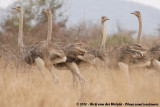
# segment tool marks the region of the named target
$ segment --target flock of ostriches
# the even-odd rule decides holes
[[[20,14],[19,23],[18,42],[18,46],[25,62],[30,65],[36,65],[42,76],[45,76],[43,70],[44,72],[44,68],[50,72],[55,82],[58,82],[58,78],[55,74],[53,69],[58,68],[64,67],[71,71],[71,72],[73,76],[73,85],[77,85],[79,79],[80,84],[84,84],[84,79],[79,70],[79,64],[83,62],[88,64],[95,65],[97,61],[101,63],[101,62],[109,67],[116,68],[117,68],[121,71],[125,72],[125,75],[129,78],[130,78],[129,71],[133,68],[144,68],[148,69],[153,68],[159,71],[160,71],[160,44],[158,44],[150,49],[146,49],[141,46],[141,42],[140,37],[141,39],[142,25],[141,14],[138,10],[130,14],[137,16],[139,23],[139,31],[137,39],[137,43],[133,44],[124,44],[120,46],[115,48],[111,51],[110,52],[106,52],[105,47],[107,36],[105,21],[109,20],[107,17],[103,16],[101,18],[101,23],[103,27],[103,36],[101,45],[100,50],[97,50],[90,47],[82,43],[70,43],[66,46],[59,46],[55,43],[51,42],[52,28],[52,14],[51,9],[46,9],[43,11],[48,17],[48,31],[47,40],[41,41],[37,43],[30,45],[25,45],[23,42],[23,11],[21,7],[12,8],[15,10]]]

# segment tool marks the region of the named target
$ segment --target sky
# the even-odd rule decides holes
[[[127,0],[125,1],[130,1],[135,2],[149,6],[153,7],[160,10],[160,0]],[[5,0],[0,0],[0,7],[3,8],[7,7],[8,5],[13,3],[13,2],[17,0],[7,0],[3,1]]]
[[[9,5],[13,3],[15,0],[0,0],[0,8],[5,8]]]
[[[64,10],[68,9],[65,15],[68,16],[67,27],[74,27],[74,25],[79,25],[80,23],[78,22],[90,22],[93,24],[101,25],[100,24],[100,16],[106,15],[107,17],[111,19],[111,21],[106,23],[107,27],[108,34],[117,32],[117,25],[120,25],[123,29],[128,30],[132,30],[137,31],[137,25],[138,27],[137,19],[130,14],[127,14],[133,12],[133,10],[137,10],[141,12],[142,13],[143,29],[143,33],[145,33],[146,34],[155,32],[159,23],[160,23],[159,19],[160,15],[160,0],[101,0],[101,2],[98,1],[100,0],[64,0],[64,5],[65,3]],[[4,8],[11,4],[17,0],[4,0],[0,0],[0,8]],[[125,2],[128,1],[130,2]]]
[[[153,7],[160,10],[160,0],[127,0],[125,1],[130,1],[135,2],[149,6]]]

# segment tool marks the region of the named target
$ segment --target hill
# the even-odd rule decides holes
[[[155,8],[150,7],[140,4],[123,0],[80,0],[81,1],[75,0],[65,0],[66,5],[69,6],[69,13],[70,15],[69,20],[67,25],[70,26],[75,25],[80,21],[85,21],[83,20],[90,21],[91,21],[95,23],[100,23],[100,17],[102,16],[106,16],[111,19],[110,22],[107,23],[108,33],[113,33],[117,31],[117,23],[122,29],[129,30],[133,30],[137,31],[138,29],[138,22],[136,17],[130,14],[132,12],[136,10],[137,10],[141,11],[143,24],[143,33],[145,34],[156,33],[156,30],[159,23],[160,25],[160,11],[155,9]]]

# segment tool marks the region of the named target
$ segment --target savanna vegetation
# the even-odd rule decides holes
[[[80,70],[85,79],[85,83],[82,88],[79,84],[79,86],[75,88],[72,83],[72,77],[71,73],[67,70],[55,70],[55,71],[59,78],[59,83],[55,84],[52,79],[50,74],[47,71],[45,79],[40,75],[36,67],[32,66],[32,67],[24,63],[19,53],[18,48],[17,42],[18,28],[19,25],[18,20],[18,14],[11,9],[11,8],[19,5],[23,6],[24,12],[24,40],[25,44],[32,44],[42,40],[46,40],[47,30],[47,17],[42,13],[42,9],[51,8],[53,13],[53,27],[52,42],[59,42],[65,44],[73,42],[80,42],[85,43],[94,48],[98,48],[101,42],[102,37],[102,33],[101,26],[97,25],[89,25],[82,23],[71,28],[66,28],[67,17],[65,16],[63,11],[58,11],[64,6],[63,1],[55,0],[28,0],[26,1],[17,1],[11,6],[6,9],[6,15],[7,17],[1,25],[3,31],[0,32],[0,42],[6,46],[0,46],[1,51],[0,60],[0,106],[3,107],[75,107],[82,103],[112,103],[123,103],[125,107],[125,103],[160,103],[160,73],[155,70],[150,69],[146,69],[132,70],[131,75],[133,83],[132,84],[128,81],[123,72],[120,72],[116,70],[112,70],[107,67],[104,69],[100,62],[97,68],[90,66],[87,68],[81,68]],[[115,47],[121,45],[125,43],[134,43],[136,40],[133,35],[137,32],[131,31],[120,30],[119,32],[112,35],[108,35],[106,47],[108,52]],[[158,43],[160,38],[160,37],[153,35],[142,35],[142,44],[145,48],[149,48]],[[14,51],[15,55],[12,55]]]

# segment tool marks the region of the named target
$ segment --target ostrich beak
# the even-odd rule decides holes
[[[133,14],[135,13],[130,13]]]
[[[111,20],[108,18],[106,18],[106,20]]]

